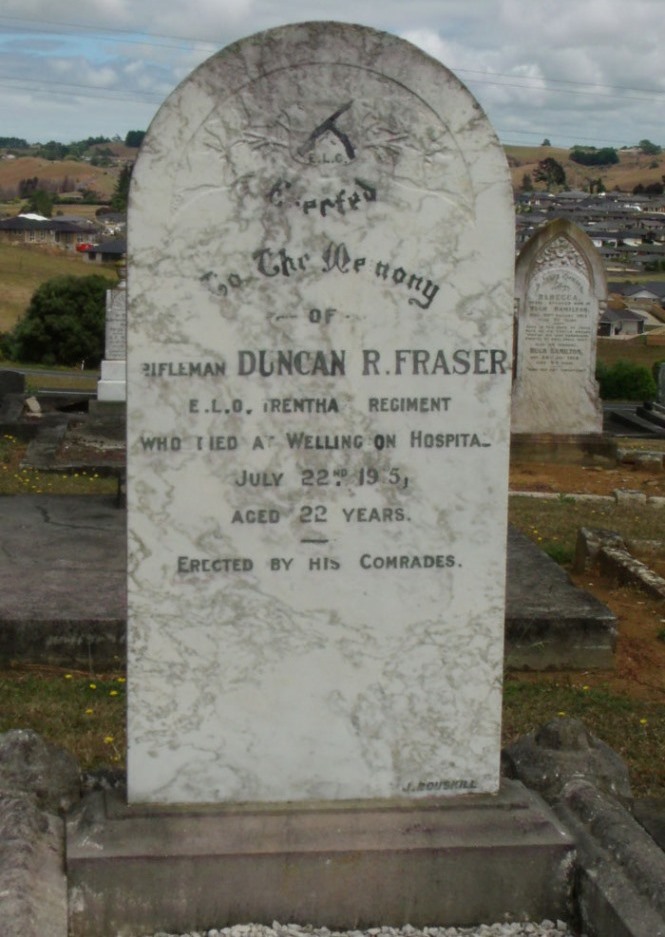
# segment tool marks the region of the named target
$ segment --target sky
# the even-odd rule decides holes
[[[124,138],[128,130],[145,130],[167,96],[197,65],[233,41],[278,25],[309,20],[337,20],[369,26],[395,34],[415,44],[452,70],[478,99],[503,144],[539,145],[547,138],[554,146],[632,146],[645,138],[665,147],[665,0],[333,0],[83,0],[3,0],[0,9],[0,136],[18,136],[30,142],[71,141],[97,136]]]

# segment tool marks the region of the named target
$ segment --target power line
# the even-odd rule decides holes
[[[107,100],[141,100],[145,103],[152,103],[159,104],[164,101],[169,92],[164,93],[104,88],[98,88],[78,83],[52,82],[45,84],[42,80],[25,78],[14,78],[7,76],[0,76],[0,84],[21,91],[34,92],[41,95],[56,97],[76,91],[76,96],[99,98],[103,98]]]
[[[636,101],[653,102],[655,97],[643,97],[639,95],[665,96],[665,92],[658,89],[639,88],[534,76],[518,76],[504,73],[453,67],[455,74],[467,76],[470,85],[488,85],[492,87],[517,89],[524,93],[535,92],[551,95],[569,95],[611,99],[617,95],[610,93],[602,93],[599,88],[611,92],[622,92],[620,101]],[[39,95],[58,97],[75,90],[76,96],[81,97],[159,105],[171,90],[170,86],[164,92],[115,88],[100,88],[69,82],[14,77],[6,73],[0,75],[0,86]],[[127,42],[158,47],[182,48],[183,43],[218,49],[213,43],[188,37],[148,33],[129,28],[117,27],[112,29],[69,21],[37,20],[0,15],[0,21],[52,26],[60,30],[75,29],[102,36],[103,41]],[[496,132],[502,134],[535,137],[555,134],[560,137],[568,128],[569,134],[577,136],[576,129],[557,126],[556,131],[549,130],[544,132],[512,130]],[[600,143],[633,145],[634,141],[609,141],[585,136],[581,138],[592,143]],[[557,84],[564,87],[549,87]],[[155,39],[167,41],[158,43]]]
[[[103,36],[104,41],[130,42],[161,47],[166,43],[153,41],[156,39],[163,40],[172,47],[180,47],[184,42],[217,50],[219,45],[208,40],[202,40],[194,37],[143,31],[127,27],[116,26],[112,29],[91,24],[70,21],[34,20],[29,18],[0,15],[0,22],[5,21],[52,26],[61,33],[65,27]],[[612,92],[631,92],[648,95],[665,96],[665,90],[660,88],[633,87],[624,85],[615,85],[558,78],[547,76],[524,76],[487,70],[477,70],[447,65],[455,74],[481,75],[490,78],[506,78],[514,82],[540,81],[549,84],[573,85],[577,88],[602,89]],[[474,78],[473,82],[505,87],[522,87],[526,89],[545,90],[554,93],[587,94],[600,97],[612,97],[595,91],[545,88],[527,84],[511,84]],[[648,98],[624,98],[631,100],[651,100]],[[127,35],[141,37],[133,40],[127,39]]]
[[[215,49],[219,48],[218,44],[205,40],[189,37],[162,34],[154,32],[147,33],[137,29],[117,26],[112,28],[68,21],[38,20],[0,15],[0,22],[6,21],[35,24],[36,27],[43,26],[53,26],[56,33],[66,33],[66,29],[73,29],[99,36],[105,41],[124,42],[133,42],[138,44],[177,48],[182,46],[182,43],[190,43]],[[153,42],[150,37],[161,40],[166,40],[166,42]],[[129,36],[143,37],[134,40],[125,38]],[[45,32],[36,28],[37,32]]]
[[[524,76],[481,70],[475,70],[451,67],[451,70],[458,74],[465,74],[488,75],[495,77],[508,78],[512,80],[537,81],[546,82],[550,84],[565,84],[593,88],[600,88],[615,91],[627,91],[650,94],[665,95],[665,90],[658,88],[636,88],[619,85],[612,85],[596,82],[587,82],[565,79],[558,79],[547,76],[536,76],[532,75]],[[500,81],[498,85],[504,85]]]

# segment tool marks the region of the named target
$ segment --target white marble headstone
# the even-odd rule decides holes
[[[658,370],[657,377],[657,399],[660,404],[665,404],[665,364],[661,363]]]
[[[105,342],[105,353],[102,361],[97,395],[99,401],[126,401],[126,348],[127,326],[127,291],[124,273],[117,288],[106,291]]]
[[[497,790],[499,771],[513,290],[513,211],[509,176],[502,150],[477,102],[449,71],[403,40],[364,28],[328,22],[281,28],[237,43],[207,61],[168,98],[146,136],[133,176],[129,222],[128,446],[129,600],[129,798],[135,802],[255,802],[430,796]]]
[[[602,432],[602,409],[595,373],[598,322],[607,297],[606,279],[601,257],[586,233],[568,220],[560,219],[548,224],[534,235],[520,252],[516,268],[516,376],[512,404],[512,431],[516,433],[593,434]]]

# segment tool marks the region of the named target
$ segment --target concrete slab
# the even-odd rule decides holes
[[[99,669],[124,663],[126,610],[125,511],[116,507],[115,498],[91,496],[24,495],[0,498],[1,563],[0,568],[0,662],[19,660],[74,666],[78,663]],[[525,537],[511,529],[508,544],[508,578],[506,620],[507,665],[517,668],[611,668],[617,623],[611,612],[591,595],[573,586],[566,573]]]
[[[50,663],[68,666],[79,663],[99,668],[124,664],[126,605],[125,512],[115,508],[113,497],[77,496],[22,496],[0,498],[0,555],[0,663],[15,660]]]
[[[567,573],[516,529],[509,528],[506,616],[506,655],[508,665],[516,669],[612,669],[617,633],[616,617],[607,607],[588,592],[574,586]]]
[[[176,933],[246,921],[269,924],[275,919],[338,929],[388,925],[469,924],[498,920],[569,919],[574,851],[570,838],[543,801],[516,781],[506,781],[498,795],[472,795],[420,802],[393,801],[211,807],[128,807],[116,794],[98,793],[87,797],[67,822],[67,862],[71,937],[153,933],[158,928]]]

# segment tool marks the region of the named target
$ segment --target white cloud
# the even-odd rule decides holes
[[[567,145],[587,138],[600,144],[631,142],[647,137],[663,144],[663,109],[665,84],[659,28],[663,0],[488,0],[320,0],[186,0],[161,0],[157,8],[152,0],[87,0],[85,5],[65,0],[3,0],[0,20],[2,63],[0,70],[0,112],[8,132],[40,140],[46,126],[57,139],[72,139],[93,133],[105,115],[120,122],[119,133],[147,125],[160,101],[199,63],[232,40],[287,22],[331,18],[363,24],[400,34],[452,69],[477,97],[501,135],[520,135],[513,142],[534,142],[544,135]],[[31,113],[9,108],[20,81],[30,90]],[[71,102],[67,121],[62,115],[70,81],[85,83],[85,92]],[[53,122],[49,108],[57,94],[59,121]],[[95,89],[106,96],[101,110],[93,95]]]

